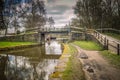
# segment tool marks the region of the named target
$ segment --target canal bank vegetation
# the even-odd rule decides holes
[[[95,42],[91,41],[74,41],[73,43],[78,46],[84,49],[89,50],[98,50],[99,51],[103,49],[101,45]]]
[[[69,57],[69,59],[67,63],[67,67],[66,65],[65,71],[63,71],[62,75],[62,79],[65,80],[85,80],[85,76],[83,70],[82,69],[82,65],[78,58],[77,57],[77,49],[74,47],[70,45],[69,46],[70,50],[69,48],[70,51],[68,52],[72,55]]]
[[[11,47],[19,46],[30,45],[31,45],[36,43],[30,42],[0,42],[0,48]]]
[[[23,32],[19,34],[18,34],[15,36],[24,35],[35,34],[37,34],[37,32],[32,31],[30,32]]]
[[[77,52],[77,49],[70,44],[64,44],[63,43],[64,47],[63,53],[59,59],[59,63],[58,64],[55,68],[55,72],[52,72],[54,73],[50,75],[50,80],[53,80],[53,78],[57,79],[60,80],[58,79],[65,80],[85,80],[85,76],[83,70],[82,69],[82,65],[80,61],[79,60]]]
[[[120,56],[116,55],[116,54],[111,52],[107,50],[102,51],[100,52],[102,56],[106,59],[113,65],[118,68],[120,68]]]

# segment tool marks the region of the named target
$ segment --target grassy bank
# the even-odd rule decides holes
[[[88,50],[102,50],[102,46],[99,45],[99,44],[92,41],[74,41],[76,42],[72,42],[76,45],[77,45],[82,48]]]
[[[24,45],[30,45],[35,43],[32,42],[0,42],[0,48],[11,47]]]
[[[120,68],[120,56],[117,55],[109,51],[105,50],[106,51],[102,51],[100,52],[103,57],[107,59],[110,63],[118,68]]]
[[[77,52],[76,48],[72,47],[74,46],[69,45],[70,50],[69,53],[71,54],[71,58],[70,56],[68,63],[67,61],[67,66],[65,70],[62,74],[62,80],[85,80],[84,72],[83,72],[81,63],[80,62],[78,58],[77,57]]]
[[[110,36],[119,40],[120,40],[120,35],[119,34],[111,33],[103,33],[106,35]]]

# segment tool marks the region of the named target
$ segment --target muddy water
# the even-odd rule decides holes
[[[7,52],[2,52],[0,55],[0,80],[47,80],[49,79],[49,75],[54,72],[54,67],[57,65],[58,59],[60,56],[62,51],[61,50],[61,45],[55,41],[53,41],[49,43],[44,44],[46,45],[44,46],[36,47],[32,48],[28,48],[26,49],[13,51]]]

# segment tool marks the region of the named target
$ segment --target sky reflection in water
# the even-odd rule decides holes
[[[61,45],[56,42],[57,41],[52,41],[50,45],[49,46],[46,42],[45,49],[47,51],[45,51],[47,54],[44,53],[43,48],[39,47],[31,48],[19,51],[19,52],[7,54],[9,55],[5,58],[9,58],[8,59],[6,63],[7,63],[5,70],[5,73],[0,73],[0,75],[5,75],[7,78],[7,80],[48,80],[50,74],[54,72],[54,68],[57,64],[58,60],[56,57],[57,56],[53,56],[53,54],[56,55],[60,55],[62,51],[61,50]],[[6,56],[6,54],[1,54],[1,58],[3,56]],[[0,64],[0,66],[4,65],[5,64]],[[48,56],[46,55],[50,55],[50,57]],[[52,57],[51,55],[52,54]]]

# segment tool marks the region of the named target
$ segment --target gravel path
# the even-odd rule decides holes
[[[109,64],[107,60],[106,60],[100,55],[98,51],[90,51],[84,50],[79,47],[75,45],[72,46],[75,46],[77,48],[79,55],[78,53],[79,58],[82,63],[84,72],[85,72],[86,78],[88,80],[120,80],[120,69],[117,69],[110,64]]]

